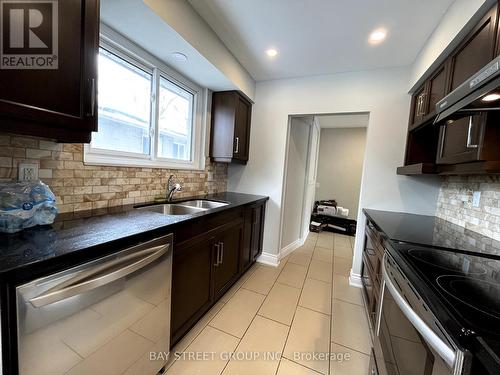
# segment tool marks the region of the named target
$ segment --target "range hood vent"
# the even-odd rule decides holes
[[[436,110],[437,116],[434,123],[441,123],[446,120],[452,120],[488,111],[500,111],[500,55],[478,72],[436,104]]]

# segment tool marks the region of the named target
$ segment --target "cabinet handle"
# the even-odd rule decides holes
[[[369,248],[365,248],[366,252],[369,256],[375,256],[376,254],[374,250]]]
[[[224,243],[222,242],[220,243],[221,247],[221,257],[220,264],[222,264],[224,259]]]
[[[239,137],[236,137],[236,143],[235,154],[238,154],[239,152]]]
[[[87,114],[88,117],[94,117],[95,115],[96,90],[96,86],[95,79],[93,78],[89,80],[90,92],[90,104],[89,111]]]
[[[215,244],[214,246],[216,249],[216,263],[213,265],[216,267],[218,267],[220,263],[219,264],[220,260],[220,243]]]
[[[473,120],[473,116],[470,116],[469,119],[468,129],[467,138],[467,143],[466,147],[469,148],[478,148],[478,144],[473,144],[472,141],[472,129],[474,125]]]

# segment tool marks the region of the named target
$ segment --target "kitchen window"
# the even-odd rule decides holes
[[[203,121],[206,112],[202,104],[206,96],[204,91],[131,43],[126,48],[116,44],[111,39],[101,36],[101,46],[98,59],[99,78],[98,83],[98,132],[93,133],[90,145],[85,145],[85,163],[92,165],[107,165],[204,170],[204,138],[205,134]]]

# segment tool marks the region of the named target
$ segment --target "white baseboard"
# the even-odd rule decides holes
[[[361,275],[353,273],[352,268],[350,272],[349,282],[350,286],[361,288],[363,287]]]
[[[298,248],[303,245],[304,241],[301,239],[297,239],[297,240],[293,242],[285,247],[281,249],[280,253],[279,258],[282,259],[291,253]]]
[[[260,263],[271,266],[278,267],[279,265],[279,259],[278,255],[265,252],[261,252],[263,253],[257,258],[257,262]]]

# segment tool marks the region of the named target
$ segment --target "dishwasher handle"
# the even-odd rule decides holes
[[[89,291],[100,287],[122,278],[147,266],[167,253],[171,244],[157,246],[133,253],[117,259],[109,261],[103,264],[97,265],[89,269],[84,271],[64,282],[56,286],[29,300],[30,304],[37,309]]]
[[[436,352],[450,368],[454,368],[457,357],[457,353],[433,331],[412,308],[403,296],[398,291],[390,277],[387,268],[387,255],[384,255],[382,270],[383,272],[383,278],[385,285],[388,289],[394,300],[406,317],[423,338]]]

